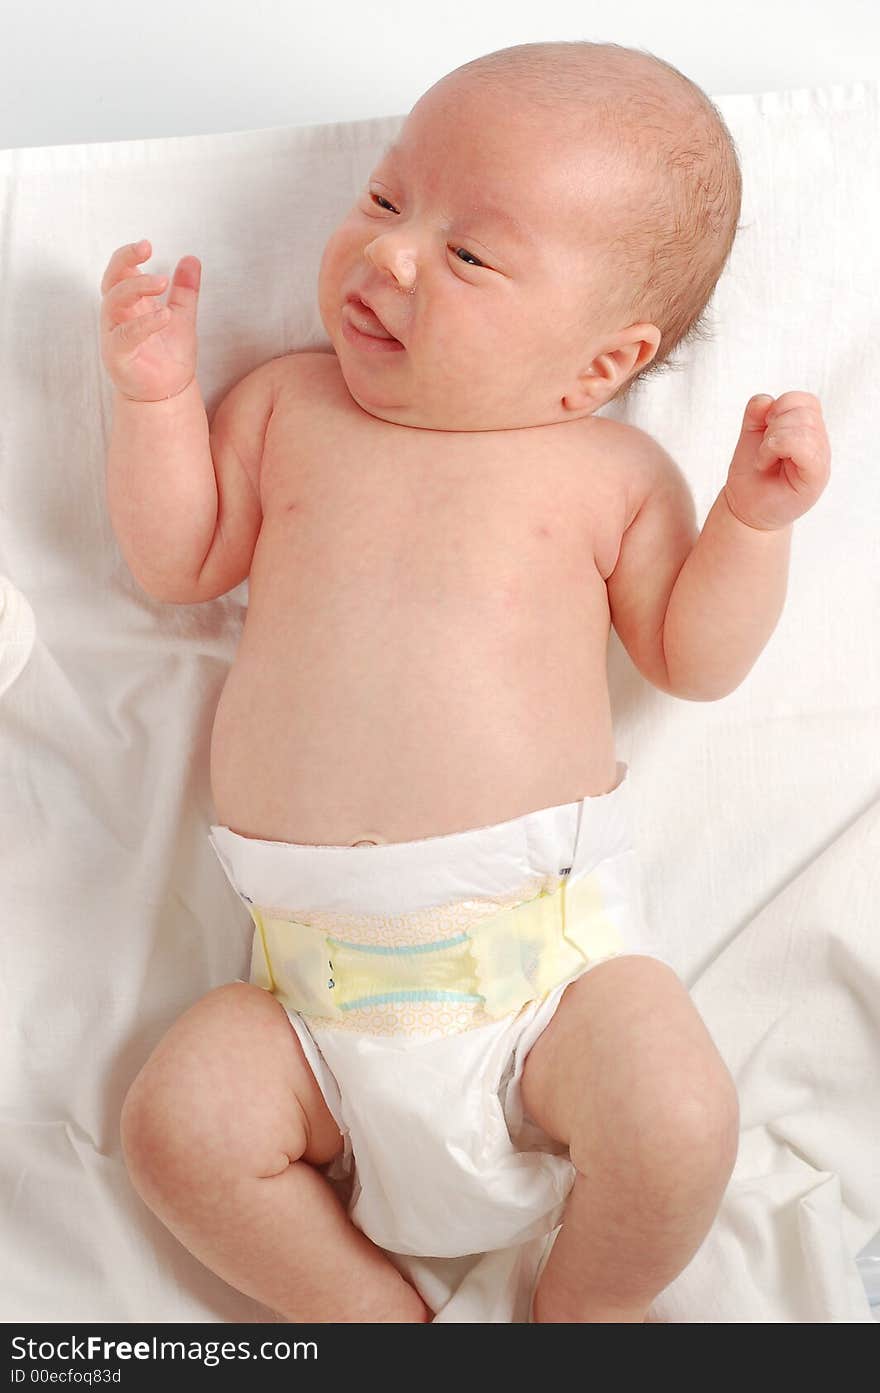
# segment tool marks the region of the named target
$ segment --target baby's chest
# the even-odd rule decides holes
[[[306,416],[301,410],[282,414],[266,447],[261,480],[265,542],[276,548],[275,566],[284,570],[309,566],[359,585],[372,581],[404,588],[397,592],[457,597],[500,587],[517,594],[524,584],[544,596],[610,573],[618,554],[626,510],[625,470],[602,420],[520,431],[451,433],[411,429],[378,420],[360,409],[344,410],[324,402]]]

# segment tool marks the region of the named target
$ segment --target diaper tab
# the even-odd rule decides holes
[[[303,1014],[330,1018],[341,1015],[338,1000],[337,980],[327,936],[313,927],[273,915],[257,906],[248,905],[256,929],[253,945],[250,978],[251,982],[273,993],[283,1004]]]
[[[355,1010],[392,1002],[425,1001],[471,1002],[495,1019],[547,994],[553,987],[595,962],[624,950],[622,933],[605,912],[599,877],[588,873],[480,921],[465,932],[436,942],[391,946],[349,942],[279,913],[253,905],[248,906],[256,928],[250,980],[272,992],[286,1007],[307,1016],[338,1019]]]
[[[586,874],[573,881],[565,881],[552,893],[543,892],[532,900],[503,911],[475,928],[471,947],[476,965],[477,981],[486,1013],[496,1018],[519,1009],[525,1002],[543,997],[555,986],[591,964],[622,951],[625,943],[619,930],[606,915],[599,880],[595,874]]]

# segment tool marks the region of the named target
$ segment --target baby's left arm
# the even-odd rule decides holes
[[[742,682],[773,632],[783,608],[787,582],[792,523],[817,501],[830,476],[830,448],[818,400],[810,394],[790,391],[777,399],[764,395],[750,399],[726,483],[712,507],[696,543],[683,545],[693,507],[679,474],[661,447],[643,432],[638,432],[641,454],[652,453],[657,483],[647,494],[624,536],[617,565],[608,580],[609,603],[615,628],[639,667],[663,691],[690,700],[714,700],[729,694]],[[638,655],[653,653],[650,671]]]

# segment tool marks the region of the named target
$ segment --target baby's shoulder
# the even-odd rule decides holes
[[[595,417],[595,421],[603,430],[595,435],[595,442],[607,459],[611,460],[626,496],[626,527],[652,493],[673,487],[680,487],[684,479],[678,465],[656,438],[642,428],[607,417]]]

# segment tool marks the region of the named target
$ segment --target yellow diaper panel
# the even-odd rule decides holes
[[[462,935],[434,944],[372,949],[327,938],[335,979],[334,999],[341,1010],[351,1010],[373,1004],[392,994],[399,1000],[452,1000],[478,997],[469,937]]]
[[[469,1012],[475,1025],[514,1012],[594,962],[623,951],[622,937],[604,911],[599,878],[591,873],[478,920],[463,931],[431,942],[372,944],[347,940],[273,910],[249,906],[256,928],[250,980],[270,991],[290,1010],[332,1022],[350,1022],[379,1008],[405,1009],[409,1013],[424,1008]]]
[[[494,1018],[520,1008],[527,1001],[540,998],[579,969],[623,950],[623,938],[604,913],[600,887],[596,876],[586,875],[573,882],[565,882],[553,894],[542,894],[525,903],[505,910],[480,926],[473,935],[472,950],[476,965],[478,987],[487,1013]]]

